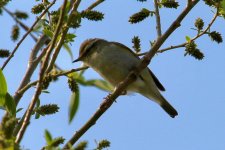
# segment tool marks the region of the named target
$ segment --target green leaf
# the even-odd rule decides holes
[[[222,8],[221,6],[220,12],[223,16],[225,19],[225,0],[224,0],[221,2]]]
[[[69,112],[69,123],[71,123],[76,114],[76,113],[78,109],[80,96],[79,89],[78,92],[75,93],[73,92],[70,99]]]
[[[5,104],[5,106],[8,112],[13,116],[17,115],[16,114],[16,105],[14,100],[10,94],[8,92],[6,95],[5,101],[6,99]]]
[[[67,43],[74,42],[74,38],[77,36],[74,34],[68,33],[65,38],[65,43]]]
[[[223,0],[222,3],[222,8],[225,12],[225,0]]]
[[[7,92],[7,84],[3,73],[1,69],[0,70],[0,106],[4,106],[5,102],[5,100]]]
[[[35,114],[35,119],[39,119],[40,118],[40,114],[36,113]]]
[[[94,86],[102,90],[112,92],[114,88],[113,87],[113,86],[106,81],[105,80],[97,79],[93,80],[95,79],[86,81],[86,85],[89,85]]]
[[[78,83],[82,85],[86,85],[86,81],[83,75],[82,75],[78,72],[75,72],[68,74],[68,77],[74,78],[76,81]]]
[[[42,94],[43,93],[49,94],[50,92],[47,90],[42,90]]]
[[[72,61],[74,60],[72,51],[71,50],[71,49],[68,44],[64,43],[66,44],[63,44],[63,47],[68,53],[71,58],[71,62]]]
[[[187,42],[190,42],[191,40],[192,39],[188,36],[185,37]]]
[[[50,30],[46,28],[44,29],[43,30],[44,34],[50,37],[51,39],[53,36],[53,32]]]
[[[45,133],[44,137],[45,135],[45,139],[47,143],[47,145],[51,144],[52,140],[52,136],[50,132],[46,129],[44,135]]]
[[[40,99],[38,97],[36,104],[35,109],[38,109],[40,106]],[[35,119],[39,119],[40,118],[40,114],[39,113],[35,113]]]
[[[71,2],[69,0],[66,5],[66,10],[65,8],[66,11],[64,12],[69,12],[71,9]]]
[[[19,112],[24,109],[22,108],[18,108],[16,111],[17,114]]]

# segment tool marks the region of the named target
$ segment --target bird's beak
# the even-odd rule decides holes
[[[82,60],[81,59],[79,56],[77,59],[72,62],[74,63]]]

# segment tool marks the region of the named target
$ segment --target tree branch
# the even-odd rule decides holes
[[[63,149],[65,149],[69,148],[69,146],[74,144],[90,127],[96,123],[96,122],[101,116],[113,103],[118,96],[124,91],[127,86],[135,80],[140,71],[147,67],[147,66],[150,62],[152,58],[157,52],[157,51],[160,47],[171,34],[179,27],[181,22],[190,11],[199,1],[200,0],[193,0],[191,4],[186,7],[183,11],[176,19],[162,36],[157,39],[157,40],[151,49],[143,58],[141,62],[138,66],[137,68],[136,68],[132,71],[129,74],[122,82],[120,82],[114,90],[112,94],[108,95],[106,99],[104,100],[100,106],[100,107],[88,121],[77,131],[74,134],[68,142],[64,145]]]
[[[67,0],[64,0],[64,2],[61,9],[58,23],[56,28],[52,39],[50,43],[52,44],[48,48],[46,56],[41,67],[39,75],[39,82],[37,83],[37,87],[35,93],[29,106],[26,112],[26,114],[24,120],[20,129],[18,133],[16,138],[15,143],[19,144],[24,134],[29,123],[30,119],[32,113],[37,100],[38,100],[40,93],[41,95],[42,87],[42,83],[48,64],[51,53],[54,48],[55,44],[61,28],[62,26],[63,21],[66,8]]]
[[[190,41],[194,41],[196,40],[205,34],[206,34],[213,24],[218,16],[219,12],[218,8],[217,11],[214,15],[207,27],[202,31],[190,40]],[[185,47],[186,44],[188,44],[188,42],[184,42],[184,43],[178,45],[170,46],[169,47],[158,50],[157,53],[162,53],[166,51],[182,47]],[[142,52],[144,53],[139,53],[138,56],[142,56],[147,54],[149,52]]]
[[[161,24],[159,11],[158,4],[158,0],[154,0],[155,11],[156,23],[156,28],[158,36],[159,37],[162,35],[161,30]]]
[[[95,0],[97,1],[93,3],[85,10],[91,10],[106,0]]]
[[[56,74],[51,77],[55,78],[62,76],[65,76],[71,73],[83,70],[90,68],[86,66],[87,67],[81,67],[76,69],[72,69],[68,71],[64,71]],[[27,90],[33,86],[38,85],[36,84],[40,81],[38,80],[33,82],[32,82],[23,87],[22,89],[18,91],[18,95],[23,95]],[[19,122],[14,130],[14,133],[12,134],[16,135],[19,131],[19,130],[21,127],[25,117],[26,113],[26,111],[23,116]]]
[[[81,67],[76,69],[72,69],[68,71],[61,72],[52,76],[54,78],[60,77],[61,76],[65,76],[71,73],[83,70],[90,68],[86,66],[85,67]],[[33,86],[34,86],[40,81],[39,80],[32,82],[23,87],[22,89],[18,91],[19,94],[23,94],[25,92],[30,88]]]
[[[8,63],[12,58],[17,50],[21,44],[30,33],[31,31],[32,33],[32,31],[35,26],[39,21],[45,14],[49,9],[56,1],[57,0],[54,0],[41,14],[36,20],[30,28],[23,36],[20,41],[19,41],[14,49],[8,58],[4,63],[1,69],[3,70],[5,68]]]
[[[19,93],[18,91],[22,89],[23,87],[29,83],[32,75],[35,70],[41,59],[44,55],[45,54],[47,49],[45,50],[44,48],[38,58],[36,58],[38,52],[45,43],[48,38],[46,35],[42,35],[32,50],[30,56],[27,69],[25,74],[20,84],[20,85],[16,91],[14,95],[14,99],[16,103],[17,104],[18,104],[20,100],[23,95],[24,94]]]

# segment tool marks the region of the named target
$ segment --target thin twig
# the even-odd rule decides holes
[[[93,3],[85,10],[91,10],[97,6],[101,3],[105,1],[106,0],[95,0],[97,1]]]
[[[24,120],[20,129],[18,133],[16,138],[15,143],[19,144],[24,134],[29,123],[30,119],[31,116],[37,100],[38,100],[40,93],[41,95],[42,87],[42,83],[46,69],[47,69],[48,63],[52,50],[54,49],[55,43],[59,34],[60,30],[60,29],[62,26],[65,12],[67,3],[67,0],[64,0],[64,2],[61,9],[60,14],[59,20],[57,24],[57,26],[54,33],[53,37],[45,58],[41,67],[39,75],[39,82],[37,83],[37,87],[35,93],[29,106],[26,112],[26,114]]]
[[[65,76],[71,73],[83,70],[90,68],[86,66],[85,67],[81,67],[76,69],[72,69],[68,71],[64,71],[56,74],[51,76],[54,78],[56,78],[60,76]],[[25,86],[23,87],[25,88],[23,88],[17,92],[20,94],[23,94],[25,92],[30,88],[33,86],[34,86],[40,81],[38,80],[35,81],[30,83]]]
[[[24,34],[20,41],[19,41],[14,49],[8,58],[4,63],[2,67],[1,66],[2,71],[14,55],[17,50],[21,44],[30,33],[31,31],[32,33],[32,31],[35,26],[39,21],[45,14],[49,9],[56,1],[57,0],[55,0],[50,4],[49,5],[44,11],[43,11],[39,17],[37,17],[36,21],[35,21],[28,31]]]
[[[194,41],[196,40],[203,35],[206,34],[215,21],[218,16],[219,11],[217,8],[217,11],[214,15],[207,27],[202,31],[190,40],[190,41]],[[158,50],[157,53],[162,53],[166,51],[178,48],[185,47],[185,45],[189,42],[184,42],[184,43],[177,45],[171,46]],[[145,52],[137,54],[138,56],[142,56],[147,54],[149,52]]]
[[[166,51],[178,48],[185,47],[185,46],[187,43],[186,42],[179,45],[173,46],[172,46],[162,49],[158,50],[157,53],[162,53]]]
[[[200,32],[197,36],[192,39],[193,40],[195,40],[204,34],[207,33],[210,28],[215,21],[218,16],[219,12],[219,10],[218,8],[212,19],[204,31]]]
[[[158,5],[158,0],[154,0],[155,11],[156,23],[156,28],[158,36],[159,38],[162,34],[161,30],[161,26],[160,15]]]
[[[130,72],[128,76],[121,82],[120,82],[114,90],[112,94],[108,95],[107,97],[100,106],[100,107],[88,121],[77,131],[74,134],[69,141],[65,144],[63,148],[65,149],[69,148],[69,146],[74,144],[90,127],[96,123],[96,122],[107,109],[112,105],[115,100],[129,84],[135,80],[137,75],[141,72],[140,71],[147,67],[153,57],[157,52],[157,51],[159,48],[172,33],[179,27],[181,22],[195,5],[200,1],[198,0],[193,0],[191,4],[186,7],[171,25],[163,35],[159,38],[157,40],[151,49],[143,58],[141,62],[138,66],[137,68]]]
[[[171,46],[158,50],[157,53],[162,53],[166,51],[178,48],[183,47],[187,44],[186,42],[178,45],[172,46]],[[137,54],[139,56],[143,56],[147,54],[149,52],[145,52]]]
[[[3,7],[3,10],[9,14],[15,21],[17,23],[26,31],[30,30],[29,29],[29,27],[27,26],[22,22],[18,19],[17,19],[13,13],[7,9],[8,8]],[[31,33],[29,33],[30,35],[34,40],[35,41],[37,41],[37,38]]]

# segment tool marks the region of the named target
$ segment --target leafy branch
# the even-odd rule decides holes
[[[166,51],[171,50],[178,48],[185,47],[185,45],[189,44],[188,43],[196,40],[202,36],[208,33],[209,30],[214,23],[217,18],[219,15],[219,9],[217,9],[217,10],[210,22],[206,28],[202,31],[199,32],[201,33],[199,33],[194,37],[188,40],[188,41],[181,44],[171,46],[161,49],[158,50],[157,53],[162,53]],[[138,56],[142,56],[147,54],[149,52],[145,52],[137,54]]]
[[[21,140],[29,123],[30,118],[33,111],[35,105],[42,90],[42,83],[46,69],[47,69],[48,61],[50,57],[51,53],[53,49],[57,38],[60,31],[61,26],[63,22],[63,18],[64,18],[67,1],[68,0],[65,0],[62,6],[59,20],[55,31],[54,34],[53,38],[49,47],[47,51],[46,56],[41,67],[39,77],[39,82],[37,83],[37,87],[35,93],[31,102],[26,112],[26,114],[21,127],[18,133],[16,138],[15,143],[19,143]]]

